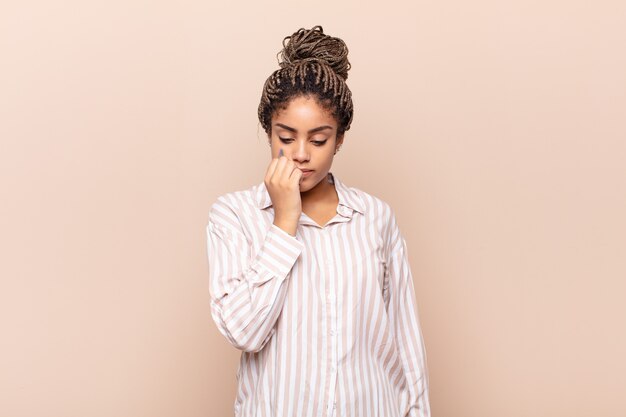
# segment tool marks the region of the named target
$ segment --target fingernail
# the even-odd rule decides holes
[[[282,147],[279,151],[279,156],[278,154],[279,157],[283,156],[283,152]]]

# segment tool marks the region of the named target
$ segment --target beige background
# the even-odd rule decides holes
[[[127,1],[3,2],[0,8],[0,211],[0,415],[9,417],[124,417],[232,416],[238,352],[220,335],[210,317],[204,229],[210,204],[220,194],[261,182],[270,154],[256,116],[263,81],[277,66],[275,56],[285,35],[316,24],[347,42],[353,67],[348,80],[355,102],[355,119],[332,169],[343,181],[385,199],[394,207],[408,244],[429,364],[434,417],[626,416],[625,306],[626,250],[626,4],[622,1],[478,1],[349,3],[332,1],[235,3]]]

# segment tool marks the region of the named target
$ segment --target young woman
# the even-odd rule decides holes
[[[347,47],[341,39],[326,35],[319,25],[309,30],[301,29],[284,39],[280,67],[265,82],[258,114],[271,148],[271,159],[263,181],[246,190],[221,195],[210,209],[207,231],[212,316],[218,328],[233,346],[242,351],[234,409],[236,417],[367,416],[393,417],[430,416],[426,360],[406,245],[390,205],[375,196],[345,184],[330,170],[352,120],[353,108],[350,91],[346,83],[349,68]]]

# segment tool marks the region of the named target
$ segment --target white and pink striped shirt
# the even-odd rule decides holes
[[[339,200],[336,216],[322,227],[302,212],[295,237],[273,225],[274,214],[271,199],[263,182],[248,189],[222,195],[211,206],[207,228],[208,255],[210,279],[211,314],[219,330],[233,346],[243,351],[237,375],[238,387],[234,408],[236,417],[319,417],[323,416],[380,417],[430,416],[426,357],[405,240],[400,233],[393,210],[386,202],[354,187],[348,187],[330,172],[327,180],[335,185]]]

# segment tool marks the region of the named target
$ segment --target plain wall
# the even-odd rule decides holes
[[[323,26],[325,32],[346,40],[352,65],[348,80],[354,99],[355,119],[332,169],[343,181],[390,202],[407,241],[427,353],[433,417],[626,416],[626,302],[626,53],[626,3],[620,1],[336,2],[124,1],[4,2],[0,8],[0,283],[0,415],[15,417],[199,417],[232,415],[239,353],[218,332],[210,316],[205,231],[209,205],[221,194],[261,183],[270,155],[256,112],[264,80],[276,67],[282,39],[301,27]]]

